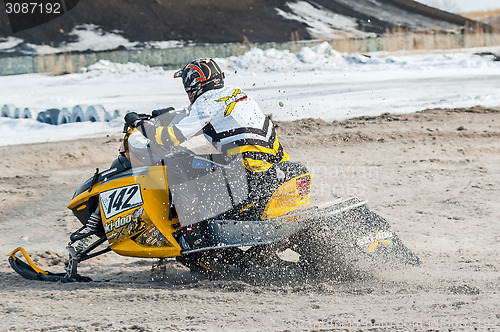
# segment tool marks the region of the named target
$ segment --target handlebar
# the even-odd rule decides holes
[[[150,120],[152,119],[160,116],[167,113],[175,112],[175,108],[173,107],[169,107],[167,108],[160,109],[154,110],[152,111],[151,115],[143,113],[139,114],[136,115],[138,115],[140,120]],[[131,126],[126,123],[124,125],[123,133],[129,132],[127,131],[132,128]]]

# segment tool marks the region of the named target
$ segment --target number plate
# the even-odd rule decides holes
[[[100,194],[101,205],[106,218],[107,219],[127,210],[132,209],[143,204],[143,202],[140,190],[140,186],[136,184],[136,185],[127,186],[114,189],[99,193]]]

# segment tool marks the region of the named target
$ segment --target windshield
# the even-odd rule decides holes
[[[232,209],[248,198],[248,187],[246,171],[240,155],[227,158],[210,143],[202,132],[170,150],[152,142],[138,131],[128,134],[129,158],[137,174],[144,174],[144,166],[165,166],[166,180],[157,174],[153,180],[155,189],[162,190],[168,190],[180,222],[184,226],[219,216]],[[178,122],[186,116],[187,112],[169,112],[158,116],[151,120],[157,127],[161,125],[165,128]]]

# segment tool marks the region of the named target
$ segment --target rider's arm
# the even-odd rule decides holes
[[[176,146],[190,139],[198,134],[202,133],[203,129],[211,120],[213,116],[213,108],[203,103],[194,103],[190,108],[189,115],[184,118],[174,125],[163,127],[157,127],[155,137],[156,142],[162,142],[171,141]]]
[[[146,137],[151,141],[159,145],[166,146],[176,146],[191,138],[202,131],[202,130],[209,122],[212,115],[210,112],[199,112],[198,107],[192,107],[189,115],[176,124],[171,126],[155,126],[152,122],[134,118],[132,114],[126,120],[129,124],[136,128]]]
[[[176,146],[182,143],[185,139],[180,132],[176,132],[172,126],[165,127],[163,126],[155,126],[152,122],[143,120],[137,120],[131,125],[137,128],[150,142],[150,143],[166,147]]]

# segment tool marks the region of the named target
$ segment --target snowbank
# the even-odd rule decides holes
[[[369,115],[374,116],[387,112],[396,113],[408,113],[430,108],[449,108],[482,105],[488,107],[500,107],[500,92],[497,87],[500,76],[500,62],[493,61],[493,56],[482,56],[475,54],[483,51],[500,52],[500,48],[492,49],[470,49],[446,51],[436,51],[419,54],[414,52],[355,54],[340,53],[332,49],[326,42],[314,47],[306,47],[296,54],[286,51],[253,49],[240,57],[231,57],[217,60],[226,73],[226,84],[243,88],[258,102],[264,112],[280,122],[307,118],[318,118],[328,120],[340,120],[352,117]],[[101,61],[74,74],[59,76],[50,76],[39,74],[20,75],[0,77],[0,105],[11,104],[11,113],[25,108],[43,110],[55,108],[72,110],[77,105],[100,105],[114,116],[114,110],[118,110],[119,121],[128,109],[148,113],[152,110],[171,106],[181,108],[187,105],[188,100],[180,80],[172,78],[174,71],[134,64],[118,64],[107,61]],[[2,136],[2,145],[17,144],[26,140],[23,136],[32,136],[35,140],[37,135],[25,135],[29,128],[13,131],[7,129],[8,135]],[[119,129],[112,124],[99,123],[84,125],[94,128],[92,132],[106,133]],[[76,138],[88,131],[69,130],[59,137]],[[12,127],[16,120],[1,119],[0,128]]]

